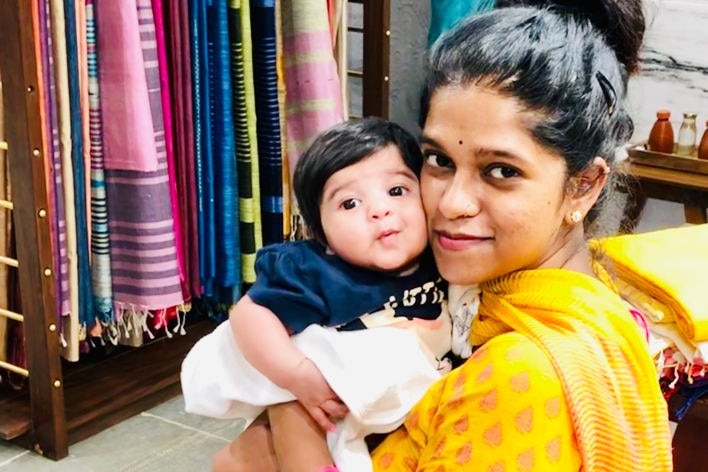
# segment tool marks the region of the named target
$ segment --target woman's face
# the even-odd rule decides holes
[[[566,165],[564,159],[535,141],[529,131],[535,115],[521,110],[515,100],[484,87],[469,85],[442,87],[433,94],[423,132],[422,144],[425,160],[421,176],[421,191],[428,222],[429,238],[441,275],[451,283],[462,284],[480,283],[517,270],[544,267],[561,267],[577,247],[577,239],[568,235],[579,234],[564,223],[564,217],[571,210],[566,192]]]

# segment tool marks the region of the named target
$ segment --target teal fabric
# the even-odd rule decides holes
[[[431,18],[428,39],[428,46],[430,46],[446,31],[450,29],[462,19],[471,14],[484,11],[491,10],[494,6],[496,0],[431,0]]]

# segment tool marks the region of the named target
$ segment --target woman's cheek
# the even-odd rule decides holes
[[[444,182],[438,179],[435,179],[431,177],[423,177],[421,180],[421,195],[424,209],[430,218],[437,208],[439,202],[443,191],[444,191]]]

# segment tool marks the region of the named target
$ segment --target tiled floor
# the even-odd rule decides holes
[[[212,454],[235,437],[243,429],[242,421],[216,420],[184,413],[182,397],[178,397],[125,421],[88,439],[70,446],[68,457],[56,462],[42,457],[7,442],[0,441],[0,472],[200,472],[209,471]]]

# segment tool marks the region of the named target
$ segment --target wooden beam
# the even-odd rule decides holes
[[[32,2],[24,0],[0,0],[0,73],[3,83],[4,114],[12,118],[5,120],[5,138],[9,144],[7,153],[13,196],[17,251],[17,257],[22,263],[18,271],[25,326],[26,352],[29,380],[31,427],[29,437],[34,451],[55,460],[68,455],[68,450],[59,344],[54,295],[54,273],[48,209],[45,167],[46,150],[43,144],[33,28]],[[44,210],[43,217],[39,216],[39,209]]]
[[[363,51],[363,84],[362,88],[363,100],[363,116],[369,116],[373,115],[388,118],[389,112],[389,81],[390,24],[390,0],[363,0],[364,20]]]

